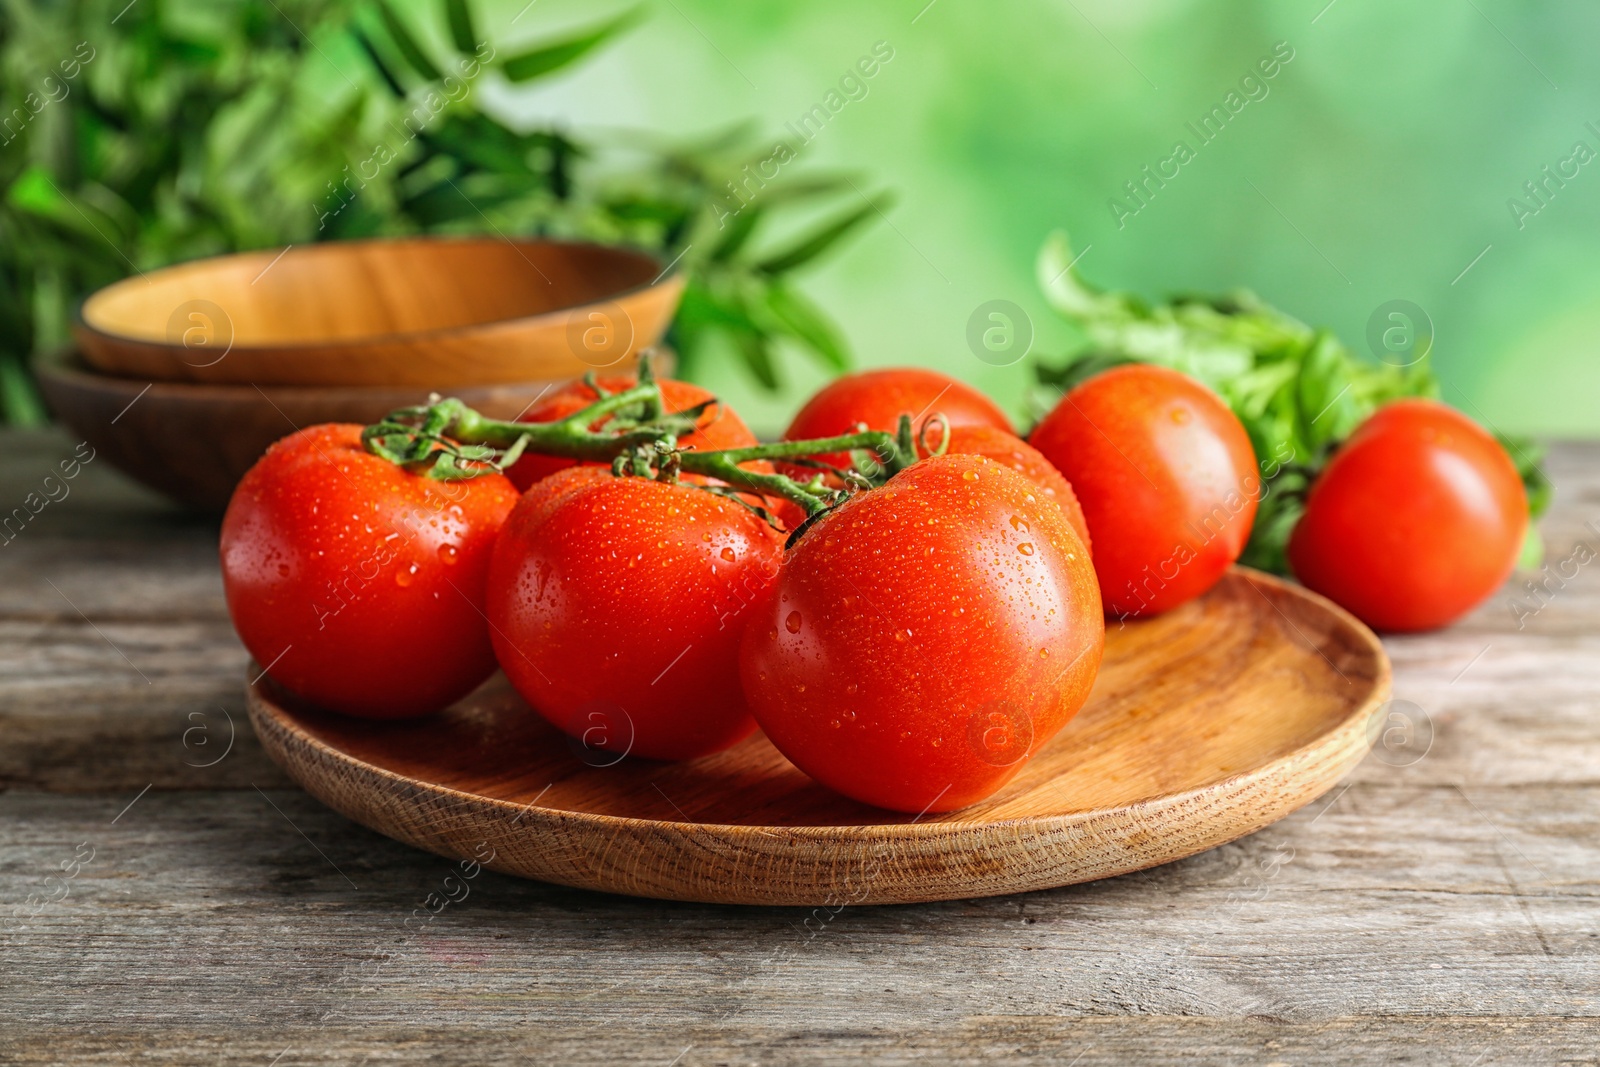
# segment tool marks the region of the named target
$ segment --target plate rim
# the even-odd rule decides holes
[[[1043,830],[1064,828],[1160,804],[1174,804],[1209,793],[1227,793],[1233,786],[1273,775],[1279,769],[1327,747],[1332,739],[1346,733],[1360,733],[1366,742],[1351,768],[1362,761],[1372,746],[1366,735],[1371,713],[1392,696],[1392,664],[1376,633],[1333,601],[1303,586],[1253,568],[1236,565],[1224,573],[1242,578],[1265,597],[1262,587],[1308,599],[1338,619],[1368,647],[1378,668],[1369,695],[1333,724],[1304,743],[1268,762],[1192,788],[1137,798],[1118,805],[1065,812],[970,821],[921,821],[921,816],[903,822],[811,825],[751,824],[655,819],[540,806],[535,802],[523,804],[424,779],[410,778],[337,748],[313,735],[266,688],[267,676],[252,659],[246,666],[248,718],[271,755],[302,788],[310,789],[295,771],[281,762],[273,748],[265,744],[261,719],[272,713],[272,730],[292,734],[301,745],[316,752],[321,761],[348,767],[397,785],[423,786],[430,792],[473,804],[491,806],[510,816],[520,811],[530,828],[542,821],[583,823],[598,829],[657,829],[712,833],[725,837],[790,835],[800,839],[837,836],[932,841],[990,829],[1023,826]],[[1331,782],[1277,818],[1305,806],[1332,787]]]

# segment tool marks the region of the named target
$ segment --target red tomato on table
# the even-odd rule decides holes
[[[584,467],[558,473],[533,487],[512,512],[493,556],[487,605],[497,659],[519,693],[551,723],[594,748],[655,759],[688,759],[724,749],[751,733],[755,726],[738,681],[737,652],[743,627],[770,593],[782,553],[782,537],[740,504],[695,486],[613,475],[607,468]]]
[[[758,440],[734,410],[720,403],[707,410],[697,423],[696,431],[679,440],[680,447],[708,450],[746,447],[757,444]],[[581,379],[568,384],[537,403],[517,420],[532,423],[553,422],[574,414],[598,400],[598,394]],[[506,473],[521,491],[558,471],[579,464],[575,460],[529,453],[520,458]],[[665,410],[669,414],[685,411],[714,398],[713,394],[693,384],[669,379],[658,379]],[[599,384],[609,393],[616,393],[637,385],[637,378],[616,376],[599,379]],[[602,420],[594,429],[601,429],[607,420]]]
[[[784,436],[785,440],[817,439],[851,433],[864,423],[868,429],[895,432],[902,412],[918,422],[937,411],[945,415],[951,426],[989,426],[1012,433],[1013,426],[1003,411],[979,391],[947,375],[921,368],[888,368],[840,376],[811,397],[796,416]],[[814,457],[823,462],[844,468],[851,464],[848,453],[834,453]]]
[[[311,426],[274,444],[244,477],[231,500],[222,524],[220,551],[225,595],[234,625],[250,654],[277,682],[302,697],[328,709],[370,718],[399,718],[427,714],[464,696],[491,675],[495,665],[483,608],[485,582],[493,543],[519,495],[503,475],[488,474],[464,481],[441,482],[408,471],[363,449],[358,424]]]
[[[948,455],[928,459],[899,473],[881,488],[862,493],[816,522],[788,553],[773,596],[758,608],[744,636],[740,667],[750,704],[771,742],[806,774],[849,797],[885,808],[914,813],[959,809],[993,794],[1079,710],[1089,694],[1102,654],[1105,624],[1089,555],[1060,508],[1042,498],[1036,484],[982,456]]]
[[[1399,400],[1376,411],[1338,450],[1310,488],[1304,514],[1291,535],[1287,553],[1294,573],[1309,588],[1323,593],[1377,629],[1399,632],[1433,629],[1453,622],[1491,595],[1512,572],[1530,520],[1524,486],[1512,460],[1494,438],[1466,416],[1434,400]]]
[[[1241,422],[1214,392],[1190,376],[1155,365],[1131,364],[1104,371],[1073,388],[1033,431],[1029,441],[1065,476],[1079,499],[1092,536],[1101,591],[1108,617],[1127,618],[1155,614],[1175,608],[1210,589],[1244,549],[1251,532],[1261,486],[1252,445]]]

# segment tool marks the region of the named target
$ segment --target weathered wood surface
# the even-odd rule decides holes
[[[440,905],[451,865],[355,826],[294,789],[264,760],[241,715],[244,654],[230,635],[215,569],[214,526],[181,517],[93,464],[0,551],[0,1062],[348,1063],[405,1061],[459,1063],[985,1063],[1014,1058],[1087,1065],[1136,1063],[1600,1063],[1600,560],[1585,565],[1518,629],[1507,592],[1448,632],[1389,641],[1397,696],[1421,706],[1434,735],[1425,757],[1371,758],[1326,798],[1254,836],[1173,865],[1084,886],[988,900],[820,911],[638,902],[478,872],[465,899]],[[1600,445],[1566,445],[1551,456],[1559,502],[1544,526],[1556,563],[1581,539],[1599,550]],[[0,505],[19,504],[75,442],[54,434],[1,437]]]

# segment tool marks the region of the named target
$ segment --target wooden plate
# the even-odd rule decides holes
[[[1209,595],[1161,618],[1109,629],[1102,672],[1088,706],[995,797],[962,811],[918,819],[862,806],[810,782],[759,735],[724,753],[685,764],[656,763],[584,753],[522,704],[501,677],[439,716],[417,722],[380,724],[344,718],[298,705],[265,682],[250,689],[250,716],[268,753],[310,792],[339,812],[388,836],[452,858],[488,858],[492,869],[573,886],[634,895],[696,901],[807,906],[940,900],[1028,891],[1107,877],[1184,858],[1260,829],[1321,795],[1360,761],[1369,746],[1369,725],[1390,687],[1390,663],[1373,633],[1320,596],[1258,572],[1235,568]]]

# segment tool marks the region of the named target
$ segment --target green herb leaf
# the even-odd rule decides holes
[[[1553,497],[1553,486],[1541,467],[1547,451],[1545,446],[1529,437],[1496,433],[1496,437],[1511,458],[1524,482],[1529,499],[1530,517],[1536,520],[1546,512]]]
[[[813,353],[817,355],[825,368],[835,373],[842,373],[848,369],[851,362],[843,341],[833,326],[816,306],[789,286],[774,282],[766,292],[766,309]]]
[[[735,340],[747,366],[759,382],[766,388],[776,391],[779,386],[778,376],[770,345],[766,336],[758,332],[748,332],[735,335]]]
[[[738,213],[731,216],[731,222],[725,216],[722,220],[726,225],[723,237],[713,250],[709,258],[716,263],[731,259],[747,244],[763,214],[763,208],[756,204],[750,204],[741,209]]]
[[[372,41],[367,34],[357,27],[352,29],[352,34],[360,47],[389,90],[395,97],[403,99],[406,95],[406,90],[380,54]]]
[[[757,263],[755,269],[768,274],[783,274],[811,261],[830,249],[866,221],[886,211],[893,204],[893,195],[881,192],[862,206],[846,213],[821,227],[817,232],[801,240],[785,251],[773,255]]]
[[[43,167],[31,166],[16,177],[6,190],[6,199],[9,204],[43,217],[53,217],[70,209],[70,205]]]
[[[479,46],[479,41],[474,28],[471,12],[465,0],[444,0],[446,18],[453,44],[462,53],[475,53]]]
[[[504,61],[501,68],[507,80],[520,83],[540,77],[568,65],[617,34],[631,27],[642,18],[643,8],[637,7],[616,18],[595,28],[569,38],[525,51]]]
[[[1538,571],[1543,565],[1545,554],[1545,546],[1541,535],[1536,525],[1531,521],[1527,528],[1516,566],[1517,570]]]
[[[386,0],[378,0],[377,7],[390,37],[403,57],[416,73],[428,82],[442,79],[443,73],[434,65]]]

